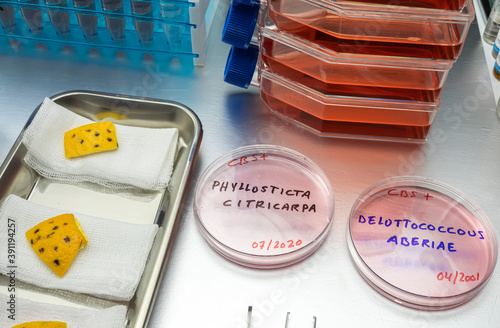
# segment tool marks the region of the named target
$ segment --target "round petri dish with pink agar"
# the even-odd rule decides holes
[[[427,310],[442,310],[461,305],[476,295],[489,280],[496,264],[498,247],[495,233],[486,215],[464,195],[451,187],[430,179],[418,177],[398,177],[380,181],[362,193],[351,209],[348,236],[348,245],[354,262],[363,278],[376,290],[393,301],[412,308]]]
[[[271,145],[251,145],[234,150],[219,158],[206,169],[196,187],[194,199],[194,211],[200,231],[211,246],[221,255],[234,262],[247,267],[266,269],[283,267],[300,261],[314,252],[321,244],[327,235],[334,217],[334,197],[332,188],[324,172],[308,158],[297,152],[283,147]]]

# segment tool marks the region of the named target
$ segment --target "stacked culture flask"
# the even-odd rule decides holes
[[[232,45],[225,73],[225,81],[247,88],[255,71],[254,84],[260,87],[262,98],[274,112],[320,135],[325,136],[417,142],[424,142],[440,105],[440,95],[449,71],[461,52],[474,12],[471,1],[451,2],[401,2],[397,5],[384,4],[385,0],[356,2],[313,0],[270,0],[265,3],[240,3],[233,0],[227,17],[222,40]]]

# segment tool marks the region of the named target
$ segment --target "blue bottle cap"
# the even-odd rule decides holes
[[[259,52],[259,47],[251,45],[246,49],[236,48],[235,46],[231,47],[226,64],[224,75],[224,81],[231,84],[244,88],[248,88],[252,80],[253,75],[255,71],[257,61]]]
[[[255,3],[259,4],[261,2],[258,0],[233,0],[234,2],[238,2],[243,4],[252,5],[257,4]]]
[[[241,48],[247,48],[250,44],[255,30],[260,8],[260,3],[254,3],[253,5],[240,3],[233,0],[227,14],[222,34],[222,41],[231,45]]]

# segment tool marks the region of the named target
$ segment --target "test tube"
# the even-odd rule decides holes
[[[134,19],[134,27],[138,35],[140,42],[144,44],[147,44],[151,42],[153,37],[154,23],[145,21],[143,20],[149,17],[152,17],[152,5],[150,0],[143,1],[131,1],[131,8],[133,15],[143,19]]]
[[[77,19],[80,27],[86,39],[94,39],[97,35],[97,25],[98,19],[96,15],[86,14],[77,11]],[[73,0],[74,7],[77,9],[95,10],[95,5],[94,0]]]
[[[484,41],[490,44],[494,44],[495,39],[498,33],[500,26],[500,0],[495,0],[494,4],[491,7],[491,11],[486,24],[485,28],[483,32],[483,37]]]
[[[110,17],[106,17],[105,20],[107,28],[114,42],[120,42],[124,39],[125,33],[125,19]],[[104,11],[115,13],[123,13],[123,5],[122,0],[101,0]]]
[[[15,8],[12,7],[7,5],[0,5],[0,23],[2,26],[6,31],[10,31],[14,29],[16,25],[15,18]],[[12,0],[5,0],[8,1],[14,1]]]
[[[20,10],[23,18],[25,21],[28,27],[33,34],[38,34],[42,31],[43,27],[43,15],[42,11],[38,9],[33,9],[36,7],[30,6],[24,6],[26,7],[21,6]],[[38,5],[40,0],[17,0],[21,3],[31,4]]]
[[[182,7],[169,0],[160,0],[160,13],[162,17],[171,22],[178,22],[182,21]],[[182,26],[173,24],[163,24],[163,30],[166,36],[168,44],[173,47],[181,42]]]
[[[69,34],[70,28],[70,16],[68,12],[58,11],[57,8],[53,8],[56,10],[51,10],[50,7],[67,7],[67,0],[45,0],[45,4],[49,5],[48,14],[51,22],[56,31],[59,36],[65,36]]]

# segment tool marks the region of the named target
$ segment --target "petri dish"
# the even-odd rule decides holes
[[[194,199],[194,209],[196,220],[201,232],[209,244],[221,255],[229,260],[244,266],[262,269],[272,269],[290,265],[302,260],[314,252],[321,244],[327,235],[334,217],[334,197],[331,185],[323,171],[312,161],[303,155],[291,149],[273,145],[252,145],[236,149],[217,159],[205,170],[197,184]]]
[[[353,261],[363,278],[376,290],[388,298],[398,303],[412,308],[424,310],[442,310],[459,306],[472,298],[483,288],[490,278],[496,264],[498,248],[496,236],[487,216],[463,194],[451,187],[431,179],[418,177],[397,177],[380,181],[363,192],[355,202],[350,213],[348,235],[348,245]]]

